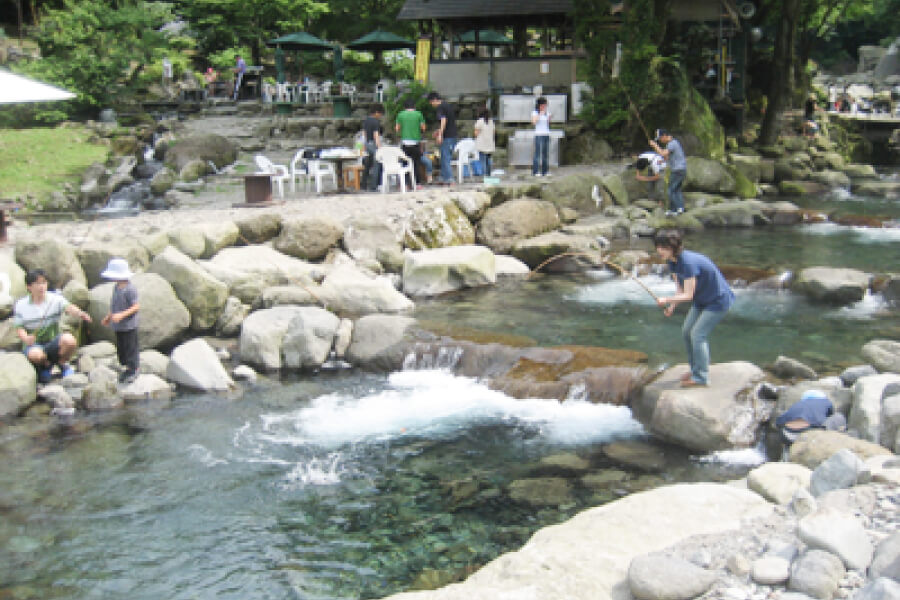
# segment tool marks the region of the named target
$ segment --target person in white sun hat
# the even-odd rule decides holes
[[[130,281],[133,275],[126,260],[121,258],[114,258],[109,261],[106,269],[101,273],[101,277],[115,282],[111,298],[109,312],[100,323],[105,326],[111,326],[116,335],[116,343],[118,360],[125,367],[125,371],[120,375],[120,382],[130,383],[136,378],[139,370],[138,312],[140,308],[137,289]]]

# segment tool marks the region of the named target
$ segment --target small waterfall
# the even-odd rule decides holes
[[[435,354],[434,348],[429,346],[428,348],[422,347],[418,347],[405,356],[403,363],[402,370],[429,370],[436,369],[452,371],[457,367],[464,351],[462,347],[456,346],[439,346]]]

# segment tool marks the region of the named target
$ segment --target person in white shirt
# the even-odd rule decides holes
[[[495,151],[495,128],[490,109],[485,107],[480,112],[479,117],[474,126],[476,149],[478,150],[480,161],[483,167],[485,176],[491,176],[492,160],[492,155]]]
[[[656,200],[661,204],[661,194],[659,182],[662,180],[664,172],[667,166],[665,158],[654,152],[647,151],[639,155],[637,160],[634,165],[636,169],[636,173],[635,178],[639,181],[648,182],[648,195],[650,199]]]
[[[535,127],[534,144],[534,152],[532,170],[532,174],[539,177],[548,175],[549,171],[549,158],[550,126],[551,114],[548,107],[548,101],[544,96],[537,99],[535,109],[532,114],[532,122]]]
[[[63,312],[87,322],[92,322],[91,316],[67,300],[59,292],[49,292],[46,273],[41,269],[33,269],[26,274],[26,284],[29,294],[16,302],[14,308],[14,323],[17,335],[23,345],[23,352],[36,369],[40,383],[48,383],[51,378],[51,369],[55,363],[60,367],[62,377],[66,377],[74,373],[74,369],[67,363],[77,348],[77,340],[70,332],[60,333],[59,322]]]

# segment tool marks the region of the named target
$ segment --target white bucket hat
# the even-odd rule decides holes
[[[127,261],[121,258],[114,258],[109,261],[106,269],[101,274],[101,278],[117,281],[129,280],[135,274],[130,271]]]

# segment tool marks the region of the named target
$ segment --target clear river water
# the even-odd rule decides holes
[[[607,443],[647,439],[627,409],[575,401],[514,400],[478,382],[431,369],[380,375],[338,371],[260,381],[238,400],[203,394],[184,394],[166,406],[138,405],[113,415],[90,416],[49,425],[44,418],[0,425],[0,599],[321,599],[378,598],[399,591],[456,581],[503,552],[520,547],[537,528],[562,521],[582,509],[667,482],[730,479],[766,459],[759,448],[702,457],[656,443],[661,463],[644,469],[623,466],[603,451]],[[635,349],[647,353],[652,367],[683,361],[679,316],[663,318],[646,291],[632,281],[604,276],[557,276],[519,281],[417,303],[416,317],[462,327],[531,337],[540,345],[579,344]],[[876,293],[847,308],[822,307],[786,291],[737,289],[737,304],[712,334],[713,361],[747,360],[763,366],[783,353],[828,373],[859,362],[859,346],[876,336],[900,339],[900,317]],[[725,265],[763,267],[779,273],[816,265],[845,266],[873,272],[897,271],[900,260],[900,229],[867,229],[826,223],[793,227],[709,231],[689,236],[686,245]],[[536,506],[515,501],[510,494],[512,481],[560,474],[548,465],[562,455],[575,455],[587,461],[594,479],[571,477],[565,502]],[[839,194],[805,203],[830,212],[900,218],[900,202]],[[672,283],[650,274],[641,280],[657,293],[667,293]],[[635,241],[633,247],[651,249],[647,241]]]

